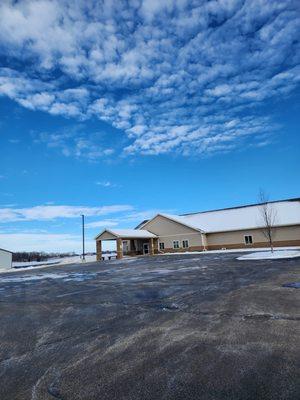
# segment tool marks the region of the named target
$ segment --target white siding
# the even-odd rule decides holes
[[[12,253],[4,251],[0,249],[0,269],[10,269],[12,266]]]

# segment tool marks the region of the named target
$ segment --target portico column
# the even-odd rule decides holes
[[[153,239],[154,243],[154,254],[158,254],[158,238],[154,238],[156,239]]]
[[[123,255],[122,246],[122,239],[120,238],[118,238],[116,242],[117,242],[117,257],[115,258],[119,259],[122,259]]]
[[[97,240],[96,243],[96,259],[97,261],[101,261],[102,259],[102,242],[101,240]]]
[[[150,246],[149,250],[149,254],[151,255],[154,255],[154,247],[153,238],[150,238],[149,243],[149,248]]]

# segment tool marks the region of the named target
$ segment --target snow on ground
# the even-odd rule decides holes
[[[72,257],[55,258],[44,261],[39,262],[35,261],[27,262],[12,262],[12,269],[0,269],[0,273],[3,272],[8,272],[13,270],[20,271],[28,270],[37,268],[44,268],[55,265],[63,265],[75,263],[83,263],[81,256],[70,256]],[[96,261],[96,255],[86,255],[84,261],[88,263]],[[107,260],[109,256],[114,257],[117,255],[114,253],[113,253],[103,255]]]
[[[12,267],[17,269],[22,268],[31,267],[35,267],[49,265],[59,264],[60,260],[61,259],[51,259],[42,261],[20,262],[14,262],[12,263]]]
[[[0,273],[15,271],[20,271],[29,270],[37,268],[46,268],[53,265],[63,265],[75,263],[83,263],[81,256],[71,256],[73,257],[56,258],[41,262],[31,261],[33,262],[13,262],[13,269],[0,269]],[[300,247],[277,247],[272,258],[270,255],[270,249],[268,248],[251,249],[251,254],[247,254],[238,258],[239,260],[243,260],[250,259],[248,260],[261,259],[269,259],[292,258],[300,256]],[[199,255],[225,253],[235,253],[239,252],[243,253],[247,252],[247,249],[232,249],[228,250],[218,250],[186,252],[163,253],[158,255],[164,256],[177,255]],[[126,257],[120,260],[115,260],[116,253],[103,254],[103,255],[107,261],[110,256],[115,263],[121,263],[135,261],[137,257]],[[85,262],[96,262],[96,255],[87,255]]]
[[[23,268],[34,267],[45,266],[54,265],[58,265],[83,262],[81,256],[70,256],[72,257],[53,258],[48,260],[37,262],[39,261],[23,262],[13,262],[12,264],[13,268],[18,268],[16,269]],[[87,255],[86,257],[85,255],[86,262],[91,262],[96,261],[96,256],[94,255],[91,256]]]
[[[255,260],[274,259],[278,259],[291,258],[300,257],[300,251],[298,250],[274,250],[272,253],[269,249],[269,251],[265,251],[252,253],[241,256],[236,259],[241,260]]]
[[[60,265],[76,263],[89,262],[95,262],[96,260],[96,255],[86,255],[85,257],[85,261],[83,261],[81,256],[77,255],[76,256],[57,258],[55,258],[43,261],[37,262],[38,261],[24,262],[13,262],[12,264],[13,268],[18,269],[25,268],[27,269],[31,267],[41,267],[53,265]],[[110,257],[116,257],[116,253],[111,253],[109,254],[103,254],[103,256],[107,260],[109,256]]]
[[[88,255],[86,256],[85,257],[85,262],[84,259],[83,261],[81,256],[66,257],[61,259],[59,263],[60,265],[67,264],[75,263],[86,262],[95,262],[96,260],[96,255]]]
[[[236,249],[213,250],[203,251],[181,252],[163,253],[159,254],[162,255],[168,255],[166,256],[172,255],[176,255],[197,254],[205,254],[232,253],[240,253],[238,252],[244,253],[249,251],[254,252],[270,251],[270,247],[266,247],[264,248],[252,248],[246,249],[248,248]],[[296,250],[300,250],[300,247],[292,246],[294,247],[276,247],[276,251],[279,250],[292,250],[290,251]]]
[[[94,273],[49,273],[46,272],[42,273],[38,273],[35,275],[23,275],[17,274],[11,275],[7,277],[5,276],[1,278],[1,283],[8,283],[15,282],[13,283],[22,282],[31,282],[48,279],[61,279],[65,282],[72,281],[78,282],[82,282],[86,280],[95,278],[98,274]]]

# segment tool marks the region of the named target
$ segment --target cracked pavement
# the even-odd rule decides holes
[[[300,281],[300,259],[237,261],[235,253],[219,254],[198,254],[145,257],[86,264],[78,264],[4,273],[0,274],[0,400],[53,399],[149,400],[174,399],[234,400],[257,399],[300,399],[300,291],[296,288],[282,285]]]

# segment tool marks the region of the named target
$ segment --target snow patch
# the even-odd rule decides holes
[[[37,262],[39,261],[23,262],[13,262],[13,268],[25,268],[52,265],[61,265],[75,263],[79,263],[84,262],[81,257],[82,256],[73,256],[69,257],[55,258],[43,261]],[[85,256],[85,262],[92,262],[96,261],[96,255],[87,255],[89,256]]]
[[[272,252],[269,250],[270,251],[257,252],[244,255],[237,258],[237,260],[256,260],[275,259],[280,259],[291,258],[300,257],[300,251],[294,250],[276,250]]]
[[[191,251],[163,253],[158,254],[159,256],[186,255],[198,255],[213,254],[240,253],[244,253],[248,251],[250,251],[246,248],[239,249],[241,248],[237,249],[227,249],[199,251]],[[292,246],[290,247],[277,247],[276,250],[300,250],[300,246]],[[252,252],[256,252],[269,251],[270,247],[266,247],[264,248],[252,248],[251,250]]]
[[[30,282],[43,280],[50,279],[61,279],[64,281],[74,281],[81,282],[86,280],[95,278],[98,275],[95,273],[40,273],[42,274],[30,275],[24,275],[20,276],[18,275],[6,277],[1,278],[1,283],[11,283]]]

